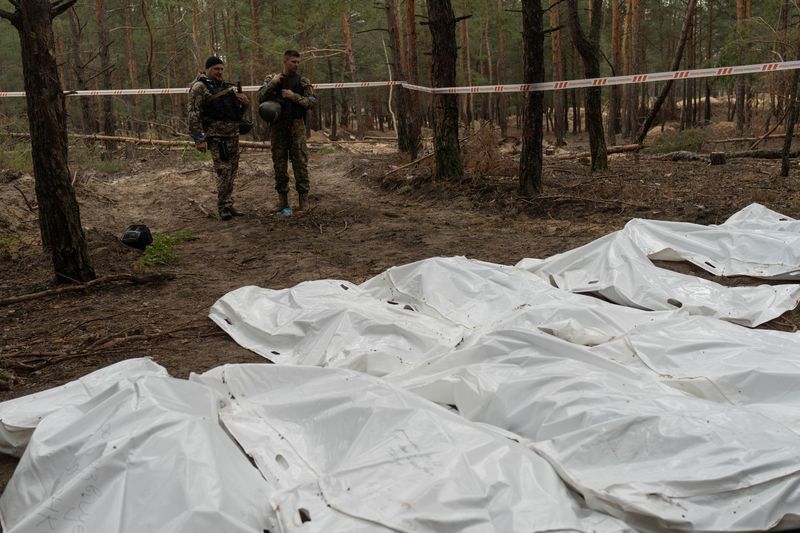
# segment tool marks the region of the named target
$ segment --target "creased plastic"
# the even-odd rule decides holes
[[[274,527],[272,511],[268,504],[271,488],[220,425],[217,414],[221,397],[205,386],[174,378],[147,376],[134,381],[120,381],[85,403],[64,408],[49,415],[40,422],[16,470],[0,500],[0,516],[5,533],[86,533],[90,532],[161,533],[193,533],[197,532],[258,533]]]
[[[130,381],[144,375],[168,376],[166,369],[147,358],[138,358],[123,361],[98,370],[62,386],[10,400],[0,403],[0,452],[20,457],[24,451],[30,437],[37,425],[46,415],[66,406],[81,404],[119,381]]]
[[[348,370],[254,365],[228,365],[191,378],[227,392],[232,404],[221,411],[222,420],[269,481],[278,489],[273,501],[284,532],[375,531],[467,532],[622,531],[629,529],[613,517],[581,507],[546,461],[523,446],[487,428],[466,421],[455,414],[375,378]]]
[[[751,327],[765,323],[796,307],[800,299],[800,285],[792,284],[727,287],[708,280],[675,272],[655,266],[641,248],[642,244],[635,242],[625,230],[608,235],[581,247],[543,260],[523,260],[517,266],[532,272],[560,288],[578,293],[590,293],[599,295],[621,305],[653,310],[683,309],[691,314],[714,317]]]

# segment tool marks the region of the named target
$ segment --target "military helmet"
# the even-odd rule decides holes
[[[266,101],[261,103],[258,110],[260,117],[267,122],[272,123],[276,122],[279,119],[281,111],[281,107],[279,103],[275,101]]]

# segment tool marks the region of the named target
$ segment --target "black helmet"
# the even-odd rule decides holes
[[[276,122],[279,119],[281,111],[281,106],[278,102],[274,101],[266,101],[261,103],[258,110],[260,117],[267,122],[272,123]]]

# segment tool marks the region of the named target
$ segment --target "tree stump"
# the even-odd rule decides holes
[[[710,161],[711,165],[722,165],[726,164],[726,154],[723,152],[712,152],[710,155]]]

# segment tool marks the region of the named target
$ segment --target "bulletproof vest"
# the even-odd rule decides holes
[[[282,98],[277,99],[281,105],[281,111],[280,120],[304,119],[306,115],[306,108],[299,104]],[[301,77],[297,74],[293,75],[288,75],[284,74],[281,80],[281,84],[279,91],[283,89],[289,89],[298,95],[302,95]]]
[[[240,121],[243,115],[242,107],[232,90],[226,94],[211,101],[206,103],[203,108],[203,120],[204,124],[217,121]],[[204,77],[201,80],[212,95],[229,87],[233,85],[223,81],[219,86],[208,78]]]

